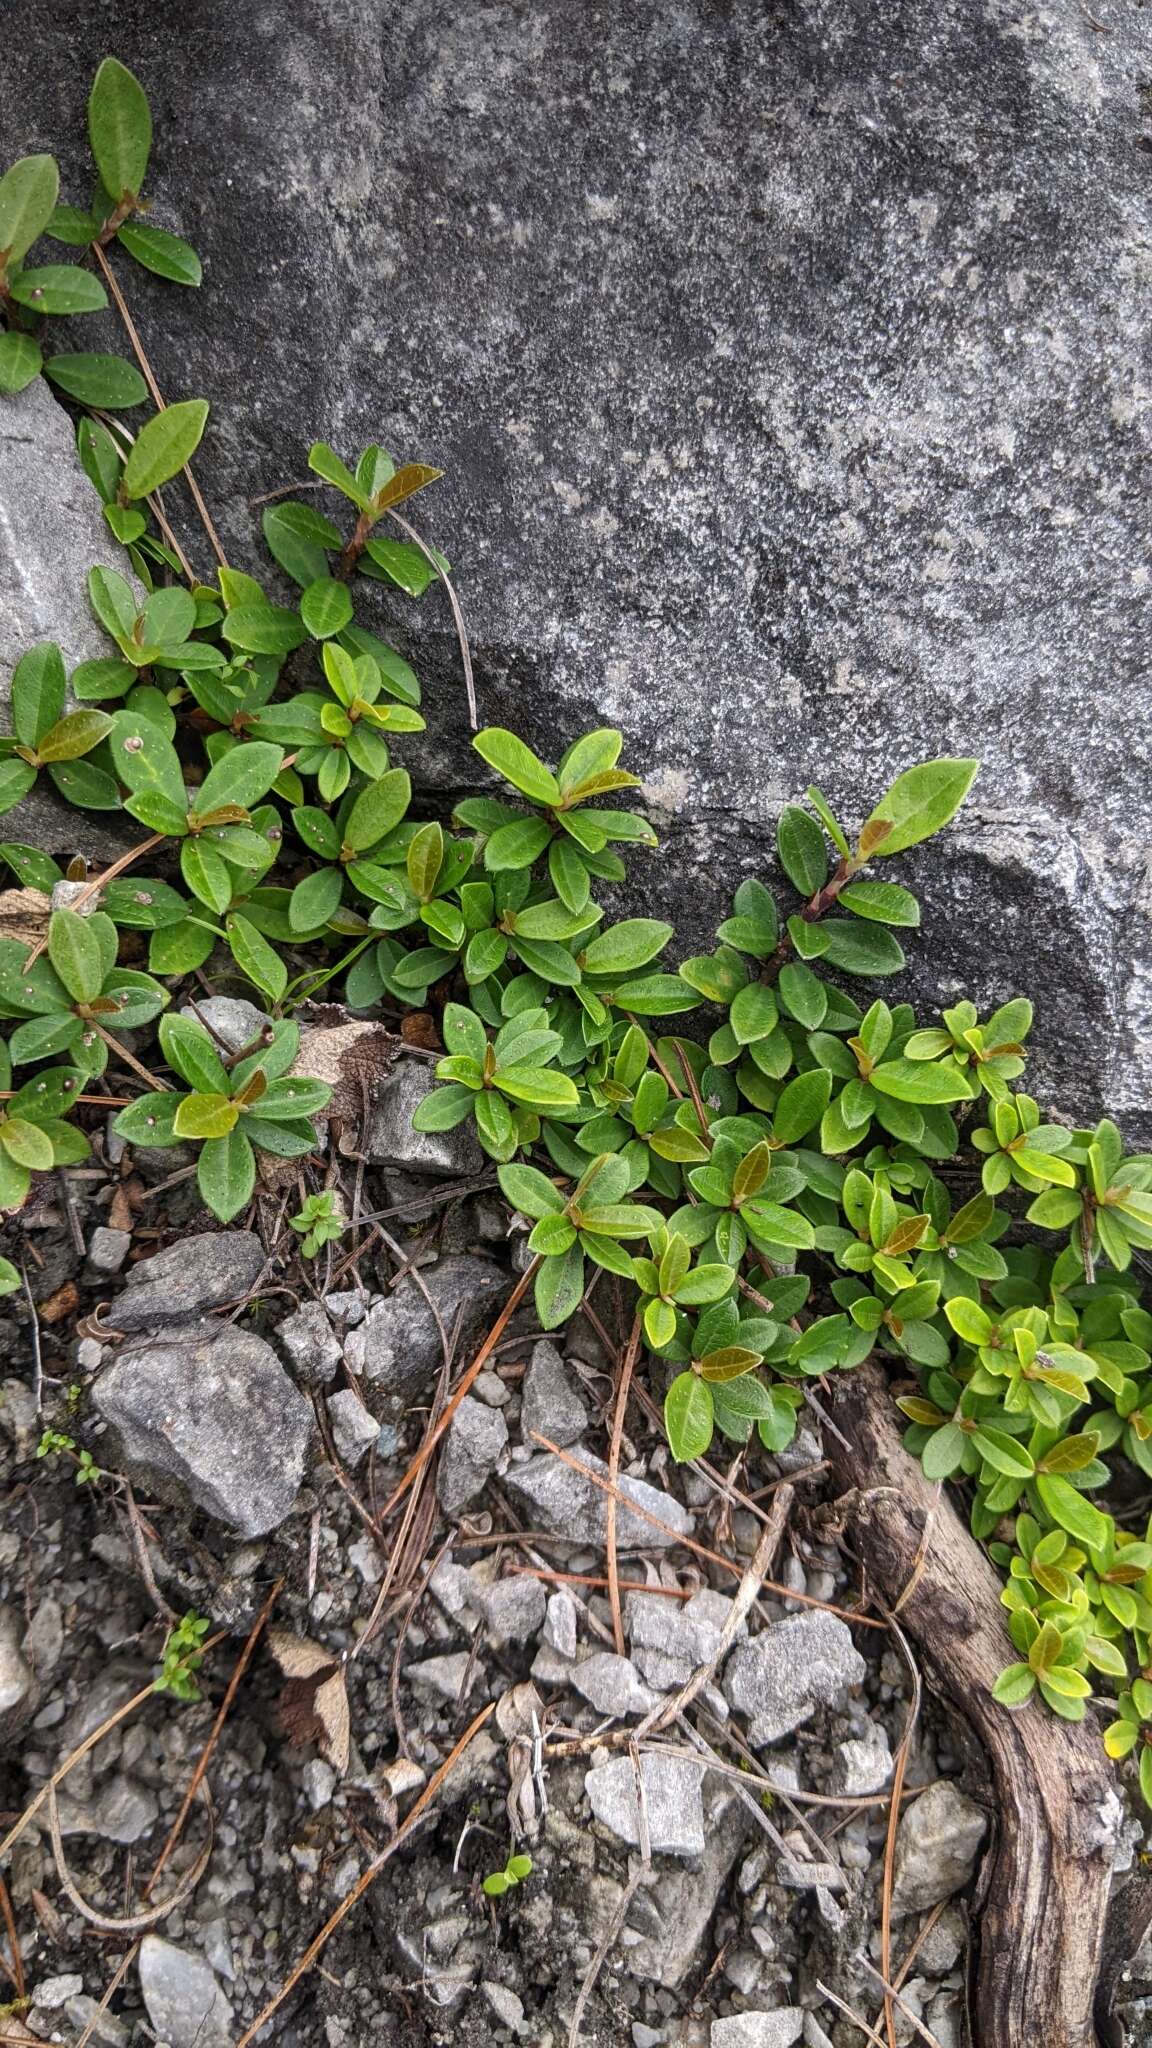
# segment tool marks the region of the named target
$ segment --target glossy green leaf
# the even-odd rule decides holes
[[[88,101],[88,128],[92,152],[104,186],[115,202],[138,196],[148,165],[152,135],[152,122],[146,94],[134,74],[114,57],[106,57],[97,69]]]
[[[913,767],[903,773],[875,807],[864,830],[887,824],[892,828],[871,846],[869,858],[888,857],[924,840],[947,824],[959,809],[978,772],[979,762],[974,759],[943,758]]]
[[[36,154],[21,159],[12,165],[0,180],[0,273],[10,264],[19,263],[47,225],[55,207],[59,185],[59,174],[54,158],[46,154]]]
[[[174,476],[188,463],[200,442],[209,412],[208,401],[194,398],[169,406],[149,420],[139,431],[125,463],[122,486],[127,499],[139,499],[157,490]]]
[[[109,354],[75,352],[52,355],[44,367],[49,381],[78,403],[110,410],[125,409],[144,403],[148,396],[147,384],[136,367],[122,358]]]
[[[14,331],[0,334],[0,395],[14,395],[27,387],[41,371],[43,361],[41,349],[32,336]]]
[[[168,231],[137,221],[129,221],[122,224],[118,234],[118,241],[143,268],[161,277],[188,287],[198,287],[202,280],[202,268],[199,256],[189,244]]]

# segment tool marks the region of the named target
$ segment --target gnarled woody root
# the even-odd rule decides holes
[[[1069,1725],[1036,1703],[1012,1712],[994,1703],[989,1689],[1012,1656],[998,1577],[946,1494],[901,1447],[900,1420],[883,1372],[871,1363],[833,1381],[831,1408],[845,1444],[830,1436],[826,1452],[839,1479],[854,1491],[845,1504],[866,1569],[915,1644],[927,1680],[947,1710],[963,1718],[987,1755],[992,1783],[988,1791],[992,1838],[982,1874],[973,1976],[973,2023],[976,2048],[1097,2048],[1092,2006],[1101,1965],[1112,1855],[1121,1812],[1112,1771],[1091,1721]]]

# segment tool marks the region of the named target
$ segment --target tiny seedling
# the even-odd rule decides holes
[[[484,1878],[482,1886],[483,1892],[490,1897],[500,1897],[524,1881],[531,1873],[533,1866],[532,1858],[526,1854],[510,1854],[503,1869],[491,1873]]]

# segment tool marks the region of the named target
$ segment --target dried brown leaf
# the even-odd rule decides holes
[[[279,1699],[280,1716],[288,1741],[300,1748],[314,1742],[330,1764],[341,1773],[347,1771],[350,1753],[350,1719],[343,1659],[337,1659],[309,1639],[283,1631],[269,1631],[267,1643],[286,1677]]]
[[[16,940],[22,944],[35,945],[45,938],[51,909],[50,898],[41,891],[31,888],[0,890],[0,938]]]

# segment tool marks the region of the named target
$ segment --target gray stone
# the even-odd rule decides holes
[[[501,1412],[490,1408],[467,1395],[460,1403],[441,1448],[437,1478],[437,1497],[446,1515],[456,1516],[476,1500],[497,1468],[508,1444],[507,1425]]]
[[[131,1232],[99,1225],[93,1230],[88,1247],[86,1272],[88,1279],[97,1280],[117,1275],[123,1266],[132,1244]]]
[[[407,1666],[407,1678],[416,1689],[436,1699],[458,1704],[471,1688],[476,1676],[475,1661],[468,1652],[458,1652],[425,1660],[418,1664]]]
[[[437,461],[450,477],[416,520],[451,556],[469,614],[482,719],[521,728],[550,757],[588,724],[619,724],[665,829],[661,857],[638,864],[639,901],[674,908],[691,952],[735,880],[770,868],[774,815],[815,776],[858,819],[896,769],[937,752],[983,754],[982,782],[949,846],[897,864],[926,891],[926,932],[906,986],[932,1004],[963,986],[984,1004],[1016,987],[1050,1004],[1037,1034],[1039,1091],[1065,1109],[1113,1103],[1140,1129],[1149,1098],[1149,956],[1141,933],[1149,810],[1143,676],[1146,277],[1150,198],[1133,83],[1152,63],[1147,11],[1125,10],[1122,33],[1101,34],[1080,0],[1029,10],[835,0],[765,11],[689,0],[671,11],[575,9],[564,0],[515,9],[397,0],[384,38],[371,0],[299,5],[260,47],[260,120],[228,12],[198,12],[195,77],[179,38],[157,39],[143,0],[117,12],[117,52],[143,75],[160,117],[149,188],[158,222],[190,234],[206,256],[206,288],[173,306],[165,283],[133,272],[133,297],[164,392],[208,392],[217,403],[196,465],[235,563],[258,567],[260,496],[303,474],[313,434],[352,455],[369,440]],[[0,80],[0,126],[11,152],[56,147],[73,195],[88,175],[83,124],[39,50],[53,33],[67,40],[70,76],[90,76],[108,43],[104,14],[83,0],[23,0],[19,48]],[[429,732],[404,748],[426,782],[455,793],[473,779],[454,640],[436,590],[417,608],[372,584],[357,589],[358,616],[398,638],[426,679]],[[73,562],[43,583],[24,639],[91,629]],[[51,517],[49,570],[70,519],[85,520],[91,559],[117,560],[88,485],[68,482],[68,518]],[[123,347],[111,313],[80,323],[81,347]]]
[[[22,1653],[21,1644],[23,1625],[15,1610],[7,1605],[0,1607],[0,1741],[8,1741],[14,1736],[39,1703],[40,1695],[32,1669]]]
[[[951,1905],[946,1907],[920,1940],[917,1952],[917,1968],[930,1977],[944,1977],[955,1967],[967,1945],[968,1933],[964,1914],[959,1907]]]
[[[231,2005],[204,1957],[149,1932],[141,1943],[138,1965],[141,1990],[150,2023],[156,2035],[171,2048],[232,2048],[233,2020]]]
[[[348,1467],[355,1468],[377,1440],[380,1426],[357,1392],[350,1387],[327,1397],[326,1405],[332,1429],[334,1445],[340,1459]]]
[[[862,1682],[867,1667],[857,1651],[846,1623],[819,1610],[804,1610],[770,1626],[750,1640],[737,1646],[724,1666],[722,1689],[732,1708],[749,1719],[749,1739],[755,1748],[776,1742],[809,1719],[819,1705],[833,1705],[848,1687]]]
[[[170,1246],[131,1267],[115,1306],[114,1328],[132,1333],[163,1325],[190,1321],[209,1310],[245,1296],[254,1286],[267,1260],[257,1235],[243,1231],[217,1231],[179,1238]]]
[[[113,644],[95,619],[87,598],[87,576],[93,566],[128,568],[102,517],[99,498],[79,465],[71,422],[41,378],[0,403],[0,690],[8,728],[8,677],[17,660],[32,646],[50,640],[60,645],[69,674],[79,662],[113,654]],[[139,828],[121,812],[73,809],[44,774],[10,819],[11,837],[59,856],[80,853],[101,865],[112,860],[140,837]]]
[[[926,1911],[952,1895],[970,1881],[989,1824],[986,1812],[950,1781],[938,1781],[907,1807],[898,1827],[892,1907],[899,1914]]]
[[[62,1790],[59,1801],[60,1826],[63,1835],[90,1835],[121,1844],[133,1844],[151,1831],[158,1818],[157,1800],[149,1788],[121,1773],[103,1781],[90,1801],[78,1801]]]
[[[578,1611],[571,1593],[562,1588],[548,1598],[544,1631],[544,1641],[561,1656],[570,1659],[576,1656]]]
[[[704,1816],[701,1788],[702,1766],[683,1758],[648,1752],[639,1763],[652,1851],[686,1857],[700,1856],[705,1849]],[[615,1757],[585,1774],[584,1785],[595,1818],[631,1847],[640,1847],[635,1770],[631,1757]]]
[[[183,1004],[180,1014],[202,1025],[209,1030],[215,1042],[234,1055],[250,1046],[271,1023],[270,1016],[245,998],[215,995],[199,997],[194,1003]]]
[[[803,2038],[805,2014],[800,2007],[781,2007],[771,2011],[749,2011],[712,2021],[710,2035],[710,2048],[791,2048]]]
[[[882,1791],[890,1781],[893,1769],[893,1761],[887,1732],[881,1724],[871,1722],[864,1737],[847,1740],[836,1745],[835,1772],[837,1790],[847,1797],[865,1797]]]
[[[657,1704],[657,1695],[644,1685],[630,1659],[604,1650],[572,1664],[568,1681],[601,1715],[615,1719],[647,1712]]]
[[[481,1992],[497,2022],[505,2028],[518,2032],[524,2021],[524,2006],[517,1994],[509,1988],[496,1983],[486,1981],[481,1984]]]
[[[81,1976],[68,1974],[47,1978],[35,1985],[33,1992],[33,2002],[44,2011],[55,2011],[64,2007],[68,2000],[83,1991],[83,1980]]]
[[[201,1323],[186,1330],[142,1337],[126,1345],[93,1385],[95,1410],[112,1429],[120,1460],[145,1475],[149,1484],[208,1513],[245,1537],[263,1536],[288,1516],[303,1478],[305,1456],[313,1419],[309,1404],[289,1380],[271,1347],[257,1336],[229,1324]]]
[[[299,1379],[308,1387],[324,1386],[332,1381],[341,1362],[342,1349],[333,1332],[324,1308],[318,1301],[308,1301],[279,1324],[275,1334],[278,1344],[287,1354]]]
[[[504,1479],[508,1490],[527,1503],[545,1530],[600,1549],[605,1543],[608,1496],[590,1480],[552,1454],[544,1451],[526,1463],[510,1467]],[[621,1500],[617,1507],[617,1543],[620,1551],[668,1548],[693,1530],[693,1520],[686,1510],[671,1496],[644,1482],[623,1474],[618,1481]],[[581,1444],[578,1461],[590,1471],[607,1478],[607,1466]]]
[[[371,1085],[369,1114],[362,1142],[363,1153],[370,1164],[403,1168],[411,1172],[442,1177],[474,1175],[482,1171],[485,1162],[470,1118],[455,1128],[437,1132],[419,1132],[412,1129],[412,1117],[419,1104],[438,1086],[432,1065],[411,1057],[400,1060],[387,1081]]]
[[[555,1345],[546,1338],[534,1345],[522,1384],[521,1431],[524,1441],[530,1443],[536,1433],[564,1448],[575,1442],[588,1426],[588,1411]]]
[[[534,1638],[541,1630],[545,1621],[546,1598],[542,1582],[529,1574],[516,1574],[501,1579],[477,1597],[486,1626],[496,1641],[521,1643]]]
[[[706,1947],[713,1916],[752,1822],[747,1808],[727,1783],[705,1779],[704,1827],[705,1845],[701,1857],[689,1868],[664,1868],[648,1897],[654,1914],[644,1922],[644,1937],[628,1951],[629,1973],[672,1991],[678,1990],[703,1954],[713,1955]]]
[[[97,1999],[87,1994],[77,1993],[66,2002],[66,2017],[81,2037],[87,2029],[88,2039],[97,2048],[127,2048],[129,2036],[127,2027],[116,2015],[102,2006]]]
[[[407,1275],[373,1307],[345,1341],[345,1357],[349,1366],[386,1390],[410,1389],[425,1383],[443,1364],[445,1338],[450,1344],[455,1334],[458,1355],[494,1318],[512,1284],[506,1271],[488,1259],[451,1255],[421,1273],[419,1279]],[[435,1315],[427,1297],[435,1304]]]
[[[625,1621],[633,1660],[648,1683],[662,1691],[684,1684],[700,1665],[709,1662],[719,1645],[721,1629],[729,1603],[720,1596],[706,1592],[685,1603],[656,1594],[628,1594],[625,1603]],[[718,1617],[710,1602],[716,1602],[721,1611]]]

